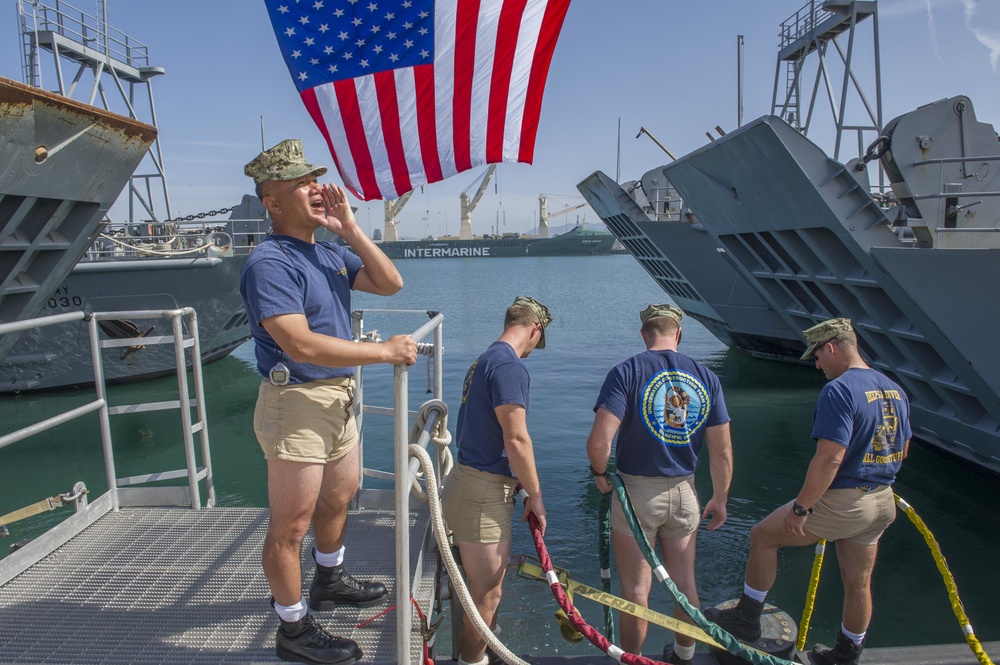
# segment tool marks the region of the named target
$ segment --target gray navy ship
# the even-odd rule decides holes
[[[833,315],[852,318],[866,360],[904,387],[911,401],[913,430],[918,440],[991,473],[1000,473],[1000,359],[988,334],[1000,321],[1000,139],[993,125],[978,121],[970,97],[960,96],[933,102],[885,123],[862,156],[841,163],[808,139],[799,129],[776,115],[762,117],[673,162],[646,173],[640,181],[620,184],[598,171],[577,186],[610,229],[673,300],[727,344],[753,356],[796,361],[804,346],[803,330]],[[888,191],[871,185],[881,168],[889,182]],[[856,2],[823,3],[850,13]]]

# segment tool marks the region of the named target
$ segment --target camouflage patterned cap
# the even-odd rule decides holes
[[[671,304],[651,304],[640,313],[640,319],[643,324],[650,319],[658,317],[670,317],[680,324],[684,315],[683,310]]]
[[[286,139],[273,147],[262,152],[244,167],[245,175],[252,178],[257,186],[268,180],[290,180],[310,174],[321,176],[327,172],[328,168],[307,163],[305,159],[301,139]]]
[[[545,330],[553,319],[547,307],[531,297],[523,296],[517,296],[511,306],[524,306],[531,310],[537,317],[542,326],[541,339],[535,348],[540,349],[545,348],[546,341],[545,336]]]
[[[852,331],[852,325],[850,319],[844,318],[835,318],[827,320],[808,329],[803,332],[807,344],[807,348],[805,352],[801,357],[802,360],[810,360],[815,352],[817,348],[836,337],[842,334]]]

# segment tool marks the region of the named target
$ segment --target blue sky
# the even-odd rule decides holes
[[[708,142],[705,133],[718,125],[729,131],[737,125],[736,40],[741,33],[745,40],[744,122],[770,112],[779,24],[807,3],[803,0],[573,0],[549,72],[533,165],[505,164],[499,169],[498,190],[492,183],[472,218],[476,234],[486,232],[500,220],[501,231],[524,231],[535,224],[539,193],[550,195],[550,211],[581,201],[574,185],[597,168],[615,176],[619,118],[621,119],[621,179],[633,179],[669,159],[646,137],[634,138],[643,125],[675,155],[685,154]],[[268,147],[289,136],[302,138],[311,162],[333,166],[326,145],[305,111],[279,53],[263,2],[248,0],[109,0],[109,24],[148,45],[152,63],[167,70],[153,83],[157,115],[174,215],[187,214],[233,205],[253,188],[241,169],[261,148],[261,115]],[[1000,127],[1000,0],[882,0],[879,4],[884,120],[943,97],[966,93],[972,99],[979,119]],[[415,194],[400,216],[400,233],[407,237],[458,231],[458,194],[478,180],[478,169],[426,187],[424,192]],[[9,0],[0,27],[0,76],[21,80],[15,4]],[[871,68],[871,25],[860,28],[856,69],[864,79]],[[382,227],[382,203],[359,203],[358,219],[367,230]],[[831,148],[829,111],[822,110],[809,136],[823,147]],[[600,223],[586,207],[552,221]],[[93,14],[93,0],[76,0],[76,7]],[[120,220],[126,211],[118,204],[112,214]]]

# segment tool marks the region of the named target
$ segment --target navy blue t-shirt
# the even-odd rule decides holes
[[[310,331],[346,340],[352,340],[350,315],[351,291],[355,279],[363,264],[360,258],[340,246],[324,241],[309,243],[283,235],[269,237],[254,248],[242,271],[240,289],[256,348],[257,369],[265,378],[278,361],[284,363],[290,370],[292,384],[354,375],[354,367],[329,367],[306,363],[297,363],[280,350],[260,322],[275,315],[300,314],[306,316]]]
[[[459,463],[484,471],[510,477],[514,476],[507,459],[502,429],[494,409],[503,405],[514,404],[523,406],[526,412],[530,405],[529,393],[530,379],[526,366],[507,342],[496,341],[471,365],[463,384],[462,398],[456,429],[456,443]]]
[[[816,407],[812,435],[814,439],[824,438],[847,448],[844,458],[830,487],[836,489],[892,484],[902,462],[905,442],[911,438],[908,398],[899,386],[878,371],[872,369],[852,368],[823,387]]]
[[[619,364],[608,373],[594,409],[604,408],[621,420],[616,447],[617,470],[633,475],[651,477],[692,475],[695,471],[706,428],[730,422],[719,381],[715,373],[685,355],[669,350],[643,352]]]

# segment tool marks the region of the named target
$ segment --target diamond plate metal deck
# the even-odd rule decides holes
[[[200,511],[166,508],[129,508],[102,516],[91,527],[0,588],[0,662],[77,664],[82,663],[158,663],[162,664],[280,662],[273,651],[278,619],[268,604],[269,590],[259,562],[269,513],[263,508],[216,508]],[[363,506],[350,512],[346,539],[348,569],[357,576],[379,580],[391,588],[388,598],[377,606],[362,609],[344,608],[315,614],[333,632],[359,641],[366,663],[395,663],[395,617],[393,611],[360,629],[357,625],[394,604],[394,513],[390,492],[386,502],[377,493],[363,492]],[[411,563],[414,576],[422,575],[414,596],[425,613],[433,593],[434,555],[419,557],[428,521],[426,510],[410,517]],[[414,611],[411,662],[419,662],[422,646],[418,619]],[[313,570],[310,537],[303,548],[303,584],[307,587]]]

